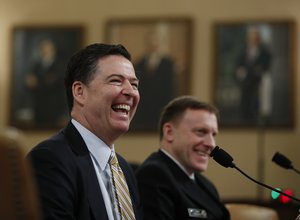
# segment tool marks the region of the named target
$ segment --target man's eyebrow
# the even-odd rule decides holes
[[[123,74],[113,74],[111,75],[110,75],[106,78],[108,79],[113,77],[126,78]],[[130,77],[129,80],[131,80],[139,82],[139,79],[136,77]]]

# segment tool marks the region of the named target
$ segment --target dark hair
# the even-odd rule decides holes
[[[176,122],[182,118],[184,114],[187,109],[198,110],[203,110],[207,111],[216,115],[217,119],[219,118],[219,112],[217,108],[207,103],[200,101],[194,97],[192,96],[180,96],[170,101],[162,110],[159,122],[159,136],[160,140],[162,139],[163,135],[163,125],[168,122]]]
[[[67,66],[64,83],[65,85],[67,99],[69,110],[70,112],[73,107],[73,101],[72,86],[75,81],[80,81],[86,85],[91,81],[97,69],[98,59],[110,55],[121,55],[131,61],[131,55],[124,46],[119,44],[117,45],[112,45],[106,44],[96,43],[88,46],[80,50],[72,56]]]

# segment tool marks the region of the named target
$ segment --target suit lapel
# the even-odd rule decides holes
[[[206,192],[207,194],[207,190],[200,187],[198,186],[196,182],[192,180],[187,177],[182,183],[181,185],[182,189],[185,193],[194,203],[199,205],[199,207],[203,207],[206,210],[211,213],[214,213],[214,210],[211,208],[216,206],[212,205],[211,206],[210,200],[204,199],[205,198],[204,196]]]
[[[212,204],[203,197],[205,193],[210,191],[206,188],[202,188],[202,186],[197,185],[197,183],[189,178],[185,172],[172,160],[162,152],[160,150],[157,155],[162,158],[170,169],[173,174],[176,178],[176,183],[177,181],[179,188],[180,186],[182,190],[197,206],[202,207],[209,212],[213,214],[214,212],[215,211],[211,208],[214,207],[216,206]],[[198,174],[195,174],[195,177],[198,178]],[[210,192],[208,196],[212,195]],[[192,208],[196,208],[194,207],[189,207]],[[214,198],[215,200],[215,195]]]
[[[88,200],[92,211],[96,219],[108,219],[106,209],[101,190],[98,181],[97,177],[90,155],[86,145],[80,134],[77,130],[70,122],[65,130],[65,134],[73,151],[77,155],[78,163],[82,172],[81,172],[84,176],[82,177],[83,181],[86,181],[87,191]]]
[[[206,191],[206,192],[210,197],[215,204],[221,209],[221,213],[222,211],[225,217],[226,215],[228,218],[229,214],[228,211],[224,205],[220,200],[217,192],[215,188],[212,188],[212,185],[209,185],[208,186],[206,178],[205,180],[204,177],[199,174],[196,174],[195,176],[197,184],[204,190]],[[211,213],[215,213],[215,211]]]

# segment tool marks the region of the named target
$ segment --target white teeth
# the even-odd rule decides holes
[[[204,156],[208,155],[207,154],[201,151],[197,151],[198,154]]]
[[[125,104],[119,104],[121,105],[116,105],[112,106],[113,109],[118,110],[130,111],[130,106]]]

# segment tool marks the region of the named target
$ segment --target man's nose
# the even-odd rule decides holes
[[[136,88],[132,85],[130,81],[125,81],[123,85],[122,93],[125,95],[133,96],[134,95],[138,92],[137,88]]]
[[[216,145],[215,137],[211,134],[210,134],[206,136],[205,139],[205,144],[209,151],[211,152],[214,148]]]

